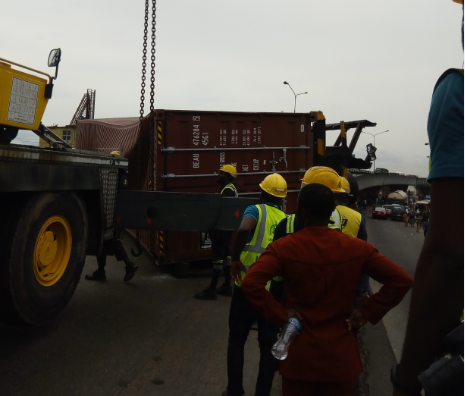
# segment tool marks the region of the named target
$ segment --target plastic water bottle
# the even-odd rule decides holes
[[[301,327],[299,320],[293,317],[288,320],[288,321],[283,330],[279,339],[273,346],[271,351],[274,357],[279,360],[283,360],[287,358],[288,354],[289,347],[294,338],[299,334]]]

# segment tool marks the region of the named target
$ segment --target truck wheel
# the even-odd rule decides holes
[[[66,306],[73,294],[79,281],[85,260],[87,239],[87,218],[84,204],[78,196],[72,193],[45,193],[34,195],[2,230],[0,257],[0,288],[4,290],[0,295],[0,312],[15,318],[32,325],[45,324],[53,318]]]

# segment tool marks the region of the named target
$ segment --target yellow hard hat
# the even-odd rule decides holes
[[[344,191],[348,194],[350,194],[351,189],[350,188],[350,184],[346,178],[341,176],[341,186]]]
[[[336,193],[346,193],[346,191],[342,188],[341,179],[338,173],[332,169],[327,167],[317,166],[319,167],[314,167],[307,170],[302,181],[304,185],[309,184],[317,183],[322,184],[329,188]]]
[[[120,151],[112,151],[111,154],[114,155],[121,155]]]
[[[275,173],[267,176],[259,185],[262,190],[273,196],[280,198],[285,198],[287,195],[287,184],[285,180],[281,175]]]
[[[229,174],[233,177],[237,177],[237,172],[236,168],[232,165],[228,164],[221,166],[220,171],[221,171],[225,172]]]

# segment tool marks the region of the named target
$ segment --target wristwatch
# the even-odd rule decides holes
[[[398,378],[398,371],[400,364],[397,364],[392,366],[391,373],[391,382],[394,386],[397,389],[403,392],[413,396],[421,396],[421,393],[422,387],[418,382],[418,386],[414,387],[408,386],[400,382]]]

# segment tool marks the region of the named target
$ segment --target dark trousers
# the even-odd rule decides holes
[[[249,332],[254,322],[257,321],[258,329],[258,339],[260,351],[260,358],[258,376],[256,384],[255,396],[269,396],[275,372],[278,366],[278,362],[271,353],[271,349],[273,345],[277,340],[277,327],[268,322],[259,314],[251,303],[247,299],[239,286],[235,285],[231,303],[229,319],[229,337],[227,355],[228,377],[228,385],[227,389],[232,396],[240,396],[244,395],[243,382],[244,348]]]
[[[230,231],[213,231],[211,239],[212,243],[212,262],[221,266],[223,264],[230,265],[230,243],[232,232]],[[216,269],[221,269],[220,267]]]
[[[127,254],[122,245],[121,241],[115,238],[112,242],[113,246],[113,250],[115,257],[117,261],[124,261],[128,260],[128,258]],[[106,264],[106,260],[107,254],[105,253],[100,254],[102,255],[97,256],[97,261],[99,269],[99,270],[103,271],[105,268]]]

